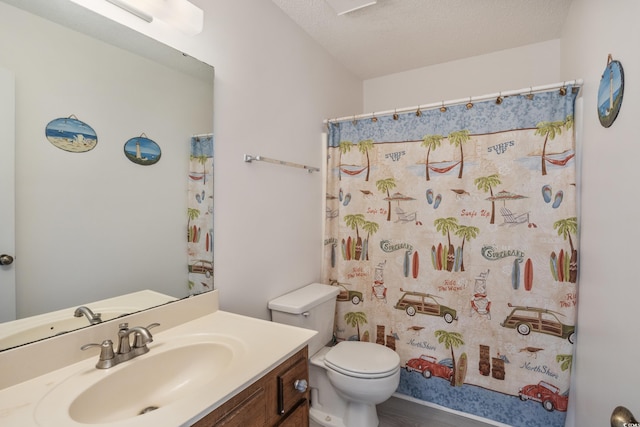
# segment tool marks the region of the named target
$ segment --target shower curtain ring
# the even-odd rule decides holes
[[[472,99],[470,96],[469,101],[466,105],[467,110],[472,108],[474,104],[472,103]]]
[[[354,126],[357,125],[357,122],[355,114],[353,117],[352,123]]]
[[[373,114],[372,112],[372,116],[371,121],[375,123],[376,121],[377,123],[378,119],[375,115],[375,111]]]
[[[500,91],[498,98],[497,96],[495,103],[498,105],[502,104],[503,100],[503,96],[502,98],[501,93]]]
[[[567,82],[563,82],[563,84],[561,88],[560,87],[559,92],[561,96],[565,96],[567,92],[566,83]]]
[[[417,117],[421,117],[422,115],[422,113],[420,108],[419,105],[415,114]]]
[[[398,120],[399,117],[397,113],[397,110],[394,109],[393,120]]]
[[[444,101],[442,101],[442,104],[440,108],[440,112],[444,113],[445,111],[446,113],[447,109],[444,104]]]
[[[530,91],[529,94],[526,95],[527,99],[532,100],[534,97],[534,95],[532,91],[532,87],[530,87]]]

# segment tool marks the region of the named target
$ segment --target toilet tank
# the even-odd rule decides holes
[[[335,314],[336,298],[339,292],[338,287],[317,283],[313,283],[279,297],[269,302],[267,307],[271,310],[272,321],[317,331],[318,333],[309,343],[309,356],[313,355],[332,340]]]

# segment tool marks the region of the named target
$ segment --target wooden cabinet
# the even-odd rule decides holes
[[[308,426],[309,403],[308,376],[308,351],[306,346],[277,367],[194,424],[193,427],[295,427]],[[296,385],[303,390],[296,389]]]

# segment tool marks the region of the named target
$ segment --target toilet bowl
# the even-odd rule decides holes
[[[310,375],[311,401],[310,419],[320,426],[343,427],[378,427],[378,418],[375,405],[386,401],[397,388],[400,378],[400,358],[393,350],[374,343],[351,341],[339,342],[335,347],[327,347],[312,357]]]
[[[308,345],[310,357],[309,372],[309,385],[311,389],[310,425],[326,427],[378,427],[378,419],[375,405],[383,402],[389,399],[398,386],[400,377],[400,358],[396,352],[384,346],[374,343],[354,341],[344,341],[331,346],[336,299],[338,292],[337,287],[315,283],[289,293],[269,302],[273,321],[314,330],[319,332]]]

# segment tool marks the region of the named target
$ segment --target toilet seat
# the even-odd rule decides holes
[[[400,358],[396,352],[388,348],[378,344],[366,342],[352,341],[344,341],[339,343],[328,351],[323,359],[326,367],[340,373],[348,376],[366,379],[371,379],[388,377],[398,371],[400,363]]]

